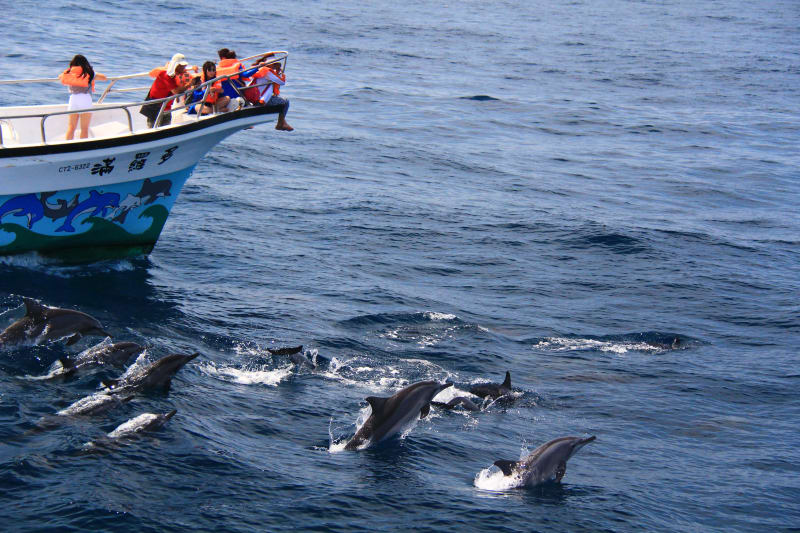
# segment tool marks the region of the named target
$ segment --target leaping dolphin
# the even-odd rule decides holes
[[[573,437],[563,437],[552,440],[540,446],[524,459],[520,461],[506,460],[499,460],[494,462],[502,471],[505,476],[517,475],[521,476],[521,485],[533,486],[553,480],[559,483],[565,474],[567,461],[580,449],[585,445],[595,440],[595,435],[587,438]]]
[[[496,399],[508,395],[511,391],[511,383],[510,372],[506,371],[505,379],[502,384],[490,383],[476,385],[470,388],[471,393],[482,398],[489,397]]]
[[[152,363],[138,368],[132,367],[119,379],[103,381],[102,384],[107,387],[113,393],[132,393],[153,390],[160,390],[167,392],[171,385],[172,378],[185,364],[199,356],[198,352],[190,354],[174,354],[168,355]]]
[[[390,397],[386,398],[370,396],[366,398],[372,409],[370,416],[350,441],[345,445],[345,450],[356,450],[367,442],[371,445],[392,437],[404,431],[411,423],[419,418],[424,418],[430,412],[430,402],[439,392],[453,385],[448,383],[441,384],[435,381],[425,381],[416,383],[403,389]]]
[[[94,335],[111,336],[96,319],[85,313],[67,309],[45,306],[29,298],[23,298],[26,310],[25,316],[8,327],[0,335],[0,347],[6,346],[22,342],[32,341],[38,344],[53,340],[69,337],[66,344],[71,345],[77,342],[83,335]]]

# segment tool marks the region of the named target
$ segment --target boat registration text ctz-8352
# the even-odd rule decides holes
[[[245,89],[230,83],[242,96],[240,109],[217,113],[192,114],[192,106],[184,103],[183,94],[146,102],[150,105],[161,105],[159,117],[169,112],[172,121],[167,125],[148,127],[146,118],[140,112],[144,100],[108,104],[105,100],[110,93],[143,92],[149,87],[113,88],[127,81],[141,79],[148,73],[109,77],[109,86],[93,106],[89,139],[65,140],[69,115],[88,111],[67,111],[67,104],[0,108],[0,255],[34,252],[67,260],[82,261],[149,253],[155,244],[178,195],[199,160],[220,141],[239,130],[274,119],[283,108],[245,99]],[[280,63],[284,69],[288,52],[264,52],[241,60],[265,64]],[[206,81],[186,93],[205,89],[203,102],[213,84],[231,79],[231,74]],[[9,80],[0,84],[50,82],[59,80]]]

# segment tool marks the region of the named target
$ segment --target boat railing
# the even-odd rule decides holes
[[[158,114],[154,120],[152,129],[167,127],[168,124],[161,125],[162,117],[169,113],[174,113],[197,106],[195,120],[201,120],[201,112],[214,84],[240,77],[238,73],[234,73],[217,77],[192,87],[181,93],[163,98],[117,104],[107,104],[102,102],[112,93],[125,93],[145,90],[149,90],[150,86],[123,88],[113,88],[118,81],[149,77],[149,73],[144,72],[122,76],[107,77],[109,84],[91,110],[71,110],[32,114],[8,115],[0,116],[0,149],[5,148],[4,126],[8,133],[14,136],[13,120],[40,118],[39,128],[41,135],[41,144],[48,145],[45,123],[50,117],[103,112],[119,109],[123,110],[127,121],[127,132],[120,132],[121,135],[134,135],[134,122],[131,112],[131,107],[137,112],[145,105],[160,105]],[[266,59],[262,61],[254,61],[246,70],[256,65],[266,66],[280,63],[284,70],[289,52],[283,51],[274,51],[255,55],[239,60],[243,62],[258,59]],[[0,85],[8,84],[46,83],[60,82],[56,79],[45,78],[41,79],[14,80],[0,81]],[[244,90],[253,87],[264,87],[270,83],[244,86],[240,87],[235,83],[230,83],[231,86],[247,105],[247,100],[243,98]],[[204,89],[202,99],[195,101],[187,101],[194,92]],[[184,103],[166,110],[169,102],[179,102],[182,98]]]

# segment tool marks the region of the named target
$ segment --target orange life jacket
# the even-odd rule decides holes
[[[72,66],[57,76],[63,85],[68,86],[89,87],[89,78],[88,74],[84,74],[82,67],[78,66]],[[91,84],[91,91],[94,91],[94,78]]]
[[[217,76],[225,76],[233,74],[243,69],[243,64],[237,59],[226,59],[228,58],[220,60],[217,66]],[[230,79],[238,79],[238,76],[234,76]]]
[[[209,92],[205,99],[206,103],[212,104],[216,103],[220,93],[213,92]],[[214,83],[213,82],[212,87],[220,90],[221,92],[222,88],[221,81],[218,81]],[[204,72],[201,76],[201,82],[205,83],[207,80]]]
[[[253,76],[253,85],[259,85],[258,90],[263,95],[268,89],[268,84],[262,84],[261,78],[265,78],[270,72],[282,80],[281,81],[285,82],[285,74],[279,74],[267,66],[260,68]],[[280,86],[276,83],[270,83],[273,87],[273,95],[278,96],[280,93]]]

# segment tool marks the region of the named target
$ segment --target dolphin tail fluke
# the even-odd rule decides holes
[[[502,383],[502,387],[510,389],[511,387],[511,380],[510,373],[508,370],[506,373],[504,382]]]
[[[498,466],[501,470],[505,476],[510,476],[518,463],[517,461],[509,460],[499,460],[494,462],[494,465]]]
[[[74,334],[68,338],[65,344],[68,346],[74,345],[76,343],[81,339],[81,335],[80,333],[76,333]]]

